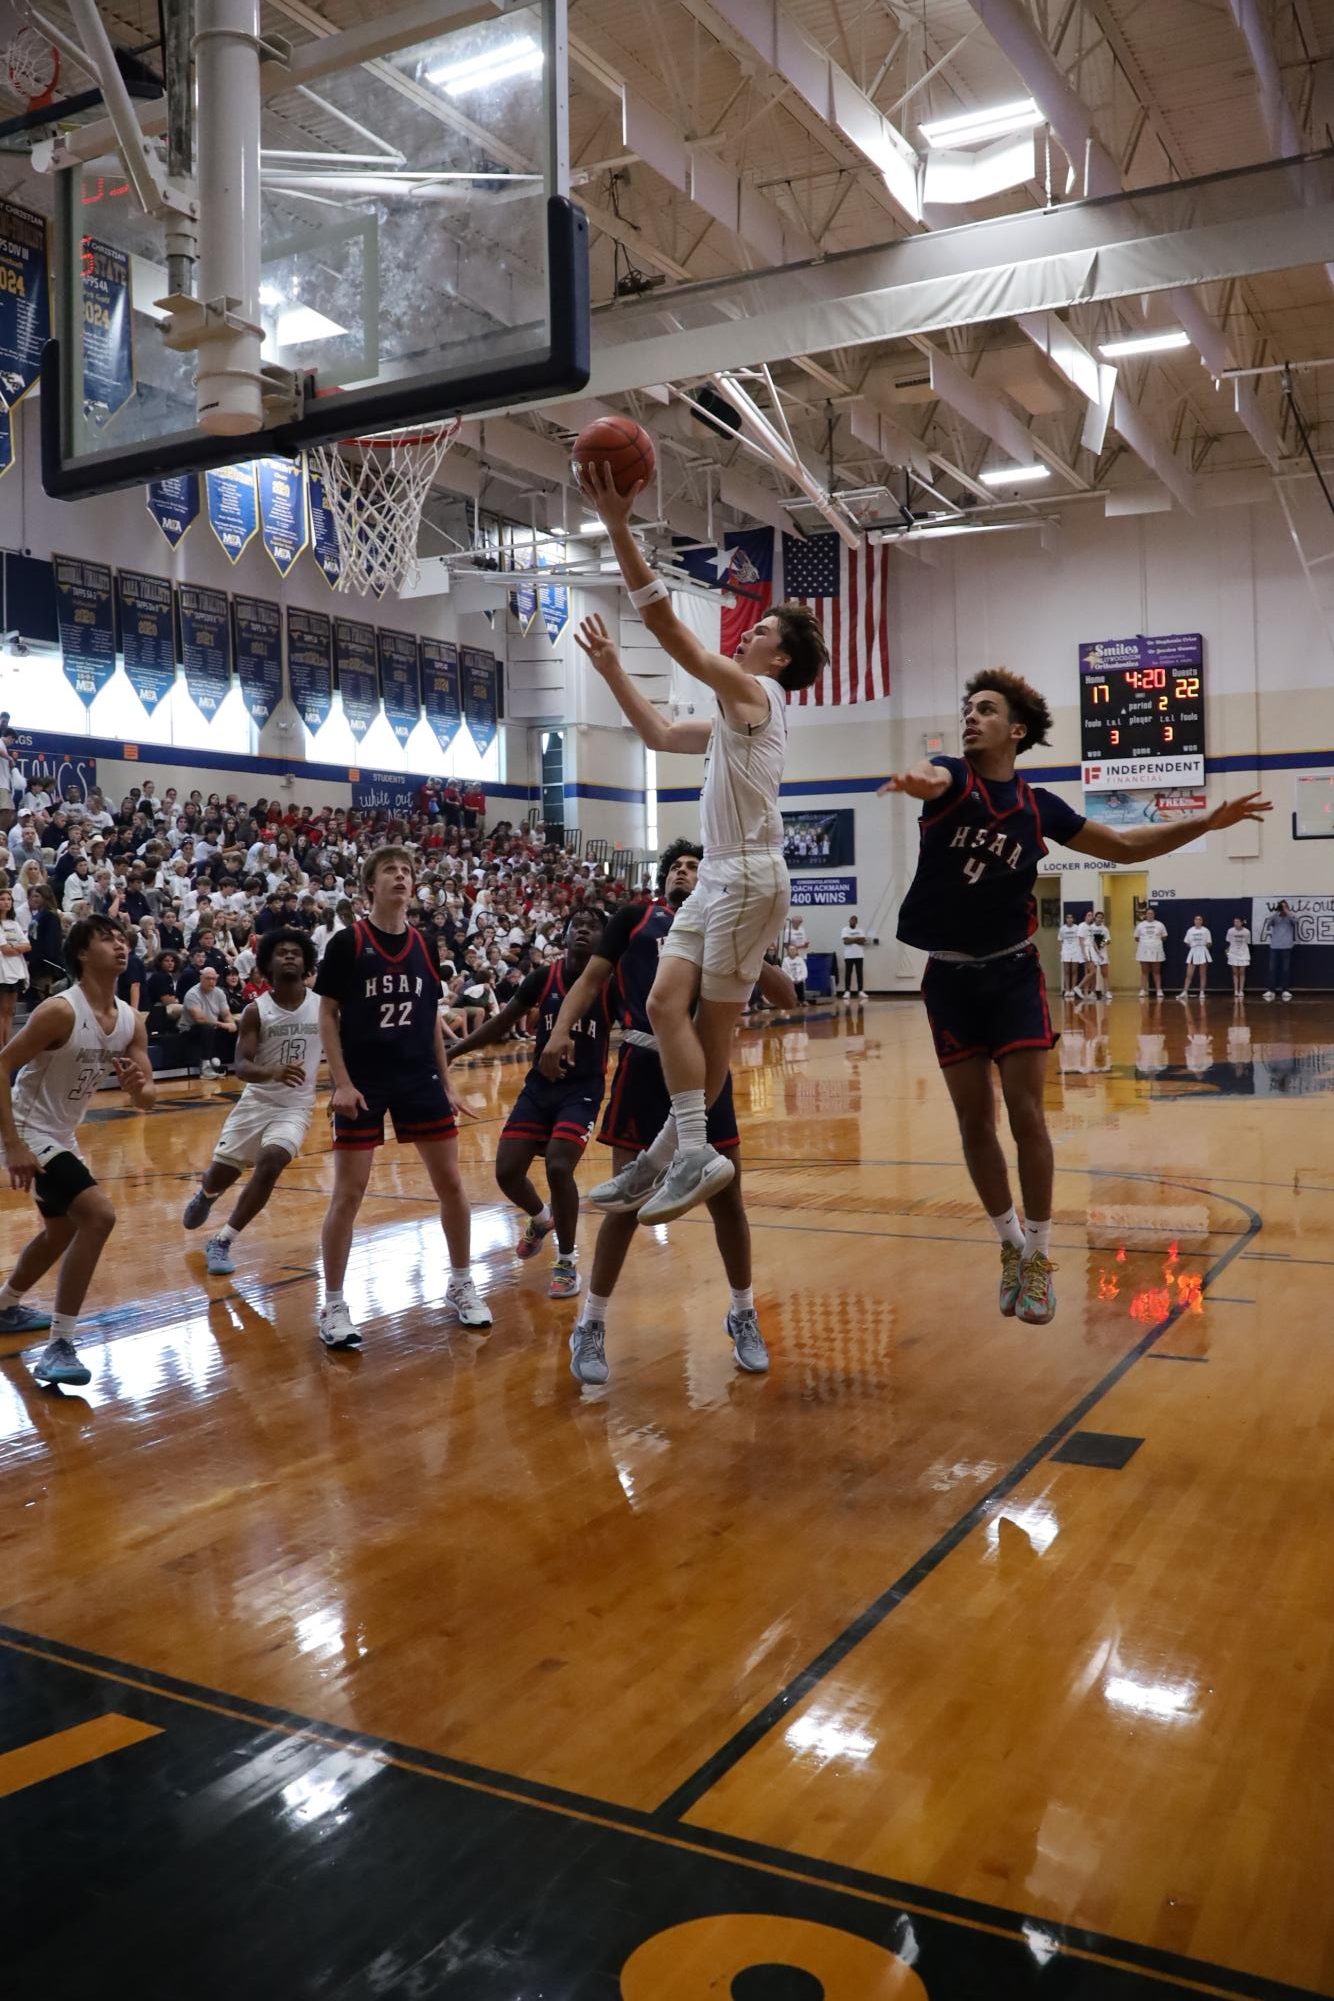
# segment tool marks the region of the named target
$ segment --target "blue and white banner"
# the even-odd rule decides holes
[[[420,687],[426,718],[443,752],[448,751],[461,726],[462,712],[458,647],[451,642],[430,638],[419,640]]]
[[[529,576],[510,593],[510,610],[524,635],[528,633],[538,613],[538,588],[536,578]],[[515,550],[513,557],[514,567],[521,571],[531,571],[534,566],[534,551],[530,550]]]
[[[284,579],[309,541],[309,526],[304,461],[299,455],[296,460],[268,457],[257,461],[258,494],[263,543],[280,576]]]
[[[50,300],[45,221],[41,215],[6,201],[0,201],[0,400],[11,409],[37,380],[42,350],[50,336]]]
[[[363,771],[358,779],[352,781],[352,807],[358,811],[383,812],[399,817],[415,815],[420,809],[419,798],[422,781],[399,774]]]
[[[363,739],[375,718],[379,706],[377,680],[376,633],[371,625],[349,619],[334,618],[334,663],[345,716],[358,743]]]
[[[405,745],[422,715],[418,679],[418,650],[415,634],[383,629],[377,632],[380,687],[386,716],[395,735]]]
[[[325,499],[323,481],[313,467],[308,469],[307,482],[311,549],[329,586],[336,587],[341,573],[341,563],[335,526]]]
[[[287,607],[288,682],[291,698],[306,728],[312,732],[318,731],[328,719],[332,708],[333,670],[332,645],[332,621],[327,614]]]
[[[239,595],[233,599],[233,612],[236,672],[245,705],[256,726],[262,728],[282,700],[283,689],[280,606],[276,602]]]
[[[467,728],[479,752],[484,754],[495,738],[498,720],[496,661],[491,652],[464,646],[460,650],[463,714]]]
[[[29,790],[44,789],[55,799],[64,800],[72,788],[84,802],[97,782],[95,756],[85,754],[82,749],[70,746],[58,736],[19,729],[15,734],[14,758]]]
[[[248,462],[205,473],[208,518],[216,538],[230,561],[235,565],[258,532],[258,504],[254,463]]]
[[[204,717],[212,719],[230,692],[232,652],[228,594],[200,587],[183,585],[178,588],[181,652],[188,692]]]
[[[540,616],[549,641],[553,646],[557,646],[569,620],[569,593],[566,586],[543,582],[538,593]]]
[[[173,686],[176,675],[176,655],[173,622],[172,583],[166,578],[122,569],[118,576],[122,653],[125,671],[145,710],[151,715]]]
[[[54,554],[52,559],[55,575],[58,620],[65,676],[88,708],[115,673],[116,659],[112,573],[109,566]]]
[[[14,444],[12,419],[8,410],[0,408],[0,479],[10,469],[14,461]]]
[[[168,544],[174,548],[179,545],[199,515],[201,502],[198,473],[192,473],[150,483],[146,490],[146,503],[149,511]]]
[[[792,878],[790,902],[793,907],[832,906],[855,906],[857,902],[857,886],[855,876],[823,876],[811,878]]]
[[[135,389],[130,260],[127,252],[90,236],[82,244],[84,401],[85,414],[94,426],[103,424],[129,400]]]

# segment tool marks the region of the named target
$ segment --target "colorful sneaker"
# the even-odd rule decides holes
[[[34,1379],[39,1383],[53,1385],[83,1386],[91,1382],[91,1372],[81,1361],[72,1343],[67,1338],[62,1337],[51,1340],[33,1368]]]
[[[733,1344],[735,1361],[740,1368],[749,1373],[767,1373],[769,1368],[769,1356],[759,1329],[756,1311],[752,1308],[729,1311],[725,1323],[727,1332]]]
[[[51,1315],[49,1311],[20,1303],[0,1312],[0,1334],[27,1333],[47,1330],[51,1324]]]
[[[536,1256],[553,1225],[539,1223],[535,1218],[528,1221],[516,1245],[516,1254],[520,1260],[528,1260]]]
[[[1022,1247],[1005,1242],[1001,1247],[1001,1261],[1002,1269],[999,1290],[999,1310],[1004,1317],[1014,1317],[1021,1288]]]
[[[558,1256],[554,1264],[548,1290],[549,1297],[558,1299],[577,1297],[581,1287],[581,1280],[574,1259]]]
[[[216,1237],[209,1240],[206,1246],[207,1273],[211,1276],[231,1275],[236,1269],[231,1256],[230,1241]]]
[[[189,1200],[182,1214],[182,1225],[188,1230],[195,1230],[206,1222],[217,1199],[209,1196],[200,1187]]]
[[[655,1191],[664,1177],[649,1164],[645,1155],[641,1154],[632,1163],[609,1180],[592,1189],[588,1197],[590,1204],[606,1213],[627,1213],[637,1210]]]
[[[480,1297],[472,1278],[449,1282],[445,1297],[445,1308],[454,1314],[463,1326],[476,1328],[489,1327],[493,1324],[492,1314]]]
[[[571,1372],[580,1383],[599,1387],[608,1381],[609,1371],[605,1356],[605,1323],[599,1319],[577,1323],[570,1337],[571,1361]]]
[[[346,1303],[320,1307],[318,1324],[319,1338],[326,1347],[333,1350],[361,1346],[361,1331],[353,1321]]]
[[[640,1222],[649,1224],[664,1223],[675,1219],[720,1191],[734,1178],[735,1164],[710,1146],[687,1153],[677,1155],[663,1180],[661,1187],[639,1207]]]
[[[1018,1319],[1028,1324],[1045,1325],[1053,1319],[1056,1308],[1056,1297],[1051,1275],[1057,1267],[1039,1252],[1035,1252],[1032,1257],[1022,1261],[1020,1286],[1016,1309]]]

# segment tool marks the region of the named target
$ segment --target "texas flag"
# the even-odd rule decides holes
[[[729,606],[725,596],[721,617],[720,650],[724,656],[731,657],[744,634],[765,616],[772,603],[775,560],[775,531],[771,526],[731,532],[725,535],[725,551],[731,552],[731,560],[722,578],[723,590],[733,599]]]

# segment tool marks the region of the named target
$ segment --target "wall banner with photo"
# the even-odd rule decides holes
[[[784,832],[784,858],[789,868],[830,868],[851,866],[855,861],[855,816],[852,808],[784,811],[782,817]]]
[[[1089,820],[1119,829],[1175,823],[1183,817],[1204,813],[1208,806],[1204,792],[1176,789],[1126,791],[1086,791],[1084,795],[1084,813]],[[1179,855],[1205,852],[1207,843],[1205,835],[1201,835],[1173,853]]]

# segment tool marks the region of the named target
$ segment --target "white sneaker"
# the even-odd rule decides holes
[[[318,1327],[319,1337],[326,1348],[337,1349],[361,1345],[361,1332],[353,1321],[348,1306],[344,1302],[333,1305],[326,1304],[319,1310]]]
[[[1142,1000],[1148,997],[1147,990],[1142,988],[1140,988],[1138,997]]]
[[[1292,993],[1288,990],[1283,990],[1281,994],[1281,999],[1285,1002],[1291,1001],[1292,997]]]
[[[1273,1002],[1276,996],[1273,990],[1266,990],[1263,997],[1266,1002]]]
[[[624,1169],[607,1181],[594,1187],[587,1196],[591,1205],[607,1213],[629,1213],[638,1209],[658,1189],[664,1175],[650,1164],[646,1154],[641,1154]]]
[[[592,1386],[601,1386],[608,1381],[609,1371],[605,1355],[605,1323],[601,1320],[579,1321],[570,1337],[571,1372],[580,1383]]]
[[[463,1280],[451,1280],[447,1288],[444,1302],[447,1310],[453,1313],[463,1326],[476,1328],[489,1327],[494,1323],[490,1309],[483,1302],[471,1277]]]
[[[659,1188],[639,1209],[639,1221],[650,1225],[675,1219],[721,1190],[735,1177],[734,1163],[709,1145],[689,1153],[678,1153]]]

